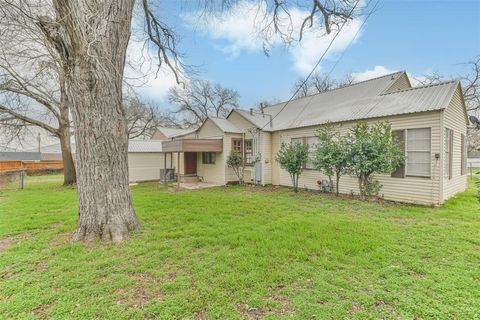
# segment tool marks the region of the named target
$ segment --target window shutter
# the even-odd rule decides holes
[[[393,133],[393,137],[398,143],[399,144],[403,154],[405,154],[405,130],[394,130]],[[402,163],[391,175],[391,177],[404,178],[406,173],[405,170],[405,163]]]

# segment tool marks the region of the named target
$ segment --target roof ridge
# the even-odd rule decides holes
[[[399,71],[387,74],[373,78],[353,83],[335,88],[325,91],[312,94],[302,97],[290,100],[293,101],[298,100],[318,95],[326,93],[335,91],[341,89],[354,86],[356,85],[365,83],[371,81],[380,79],[386,77],[401,73],[406,73],[406,71],[404,70],[400,70],[402,71]],[[283,103],[287,103],[284,101],[265,107],[264,109],[278,105]]]
[[[425,85],[414,87],[404,89],[396,91],[385,93],[379,94],[382,96],[398,93],[403,92],[414,90],[427,88],[432,87],[449,84],[451,83],[460,82],[457,80],[449,80],[447,81],[442,81],[442,82]]]

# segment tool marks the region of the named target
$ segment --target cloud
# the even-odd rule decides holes
[[[178,85],[173,72],[164,62],[159,70],[158,67],[158,61],[154,54],[151,53],[149,48],[145,46],[145,42],[132,38],[129,43],[127,50],[126,64],[124,73],[125,77],[125,80],[129,87],[132,87],[141,94],[155,100],[166,101],[169,89]],[[183,75],[182,81],[186,81],[183,70],[179,69],[178,72]]]
[[[261,31],[268,30],[269,47],[281,46],[284,42],[280,35],[275,33],[267,23],[272,21],[272,15],[264,2],[257,3],[245,0],[239,2],[228,11],[221,14],[198,12],[194,12],[184,15],[184,20],[193,28],[197,27],[204,34],[215,40],[225,40],[222,45],[216,44],[220,49],[234,58],[242,52],[263,52],[265,43]],[[301,42],[292,45],[288,48],[294,71],[303,76],[310,72],[335,36],[336,30],[332,30],[331,34],[326,34],[321,22],[317,18],[312,28],[306,28]],[[338,53],[343,51],[354,39],[360,28],[362,22],[359,18],[348,21],[326,54],[325,59],[333,58]],[[292,8],[289,12],[289,16],[280,16],[280,20],[284,21],[282,32],[298,37],[300,28],[305,17],[311,13],[307,10]],[[358,7],[362,7],[363,2]]]
[[[378,77],[380,77],[387,74],[393,73],[398,71],[399,70],[388,69],[387,67],[381,66],[376,66],[372,69],[368,69],[362,72],[352,73],[352,78],[354,82],[358,82]]]

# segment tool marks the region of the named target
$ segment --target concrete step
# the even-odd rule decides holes
[[[194,175],[182,175],[184,176],[180,176],[180,182],[190,183],[199,182],[200,182],[200,180],[198,176]]]

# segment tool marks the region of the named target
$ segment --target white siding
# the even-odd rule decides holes
[[[392,126],[393,130],[399,129],[418,128],[431,128],[431,162],[432,174],[430,178],[409,177],[403,178],[393,178],[389,176],[377,176],[382,186],[380,194],[389,200],[423,204],[440,204],[440,161],[435,159],[435,153],[440,153],[440,112],[427,112],[422,113],[374,119],[367,122],[371,124],[380,121],[388,121]],[[278,139],[274,134],[272,145],[272,155],[276,154],[282,142],[289,143],[291,138],[313,136],[318,126],[304,128],[294,129],[278,132]],[[317,180],[329,179],[317,170],[305,170],[300,177],[299,182],[299,187],[311,189],[318,189]],[[352,192],[358,195],[358,183],[356,177],[344,176],[340,182],[340,192],[346,194]],[[277,169],[278,164],[273,166],[273,177],[279,172],[279,178],[272,177],[273,184],[292,186],[288,172],[282,169]],[[356,122],[350,121],[341,124],[339,128],[344,135],[347,131],[354,126]]]
[[[385,93],[389,93],[397,91],[405,90],[406,89],[411,88],[411,85],[409,80],[406,74],[404,72],[385,92]]]
[[[130,182],[151,181],[160,179],[160,170],[164,165],[164,154],[160,153],[128,153],[129,180]],[[166,158],[169,160],[169,157]]]
[[[443,129],[447,128],[453,130],[452,171],[452,180],[447,177],[443,177],[443,201],[444,201],[455,194],[464,191],[467,187],[467,175],[461,175],[461,134],[466,135],[467,129],[464,107],[461,98],[460,88],[458,87],[448,107],[443,112]],[[442,142],[444,145],[444,134],[442,131]],[[442,149],[442,161],[445,161],[443,151]]]
[[[272,161],[274,161],[272,158],[272,152],[271,154],[272,148],[271,149],[272,141],[272,134],[268,132],[261,132],[260,137],[261,162],[262,164],[262,185],[271,184],[272,182]]]

